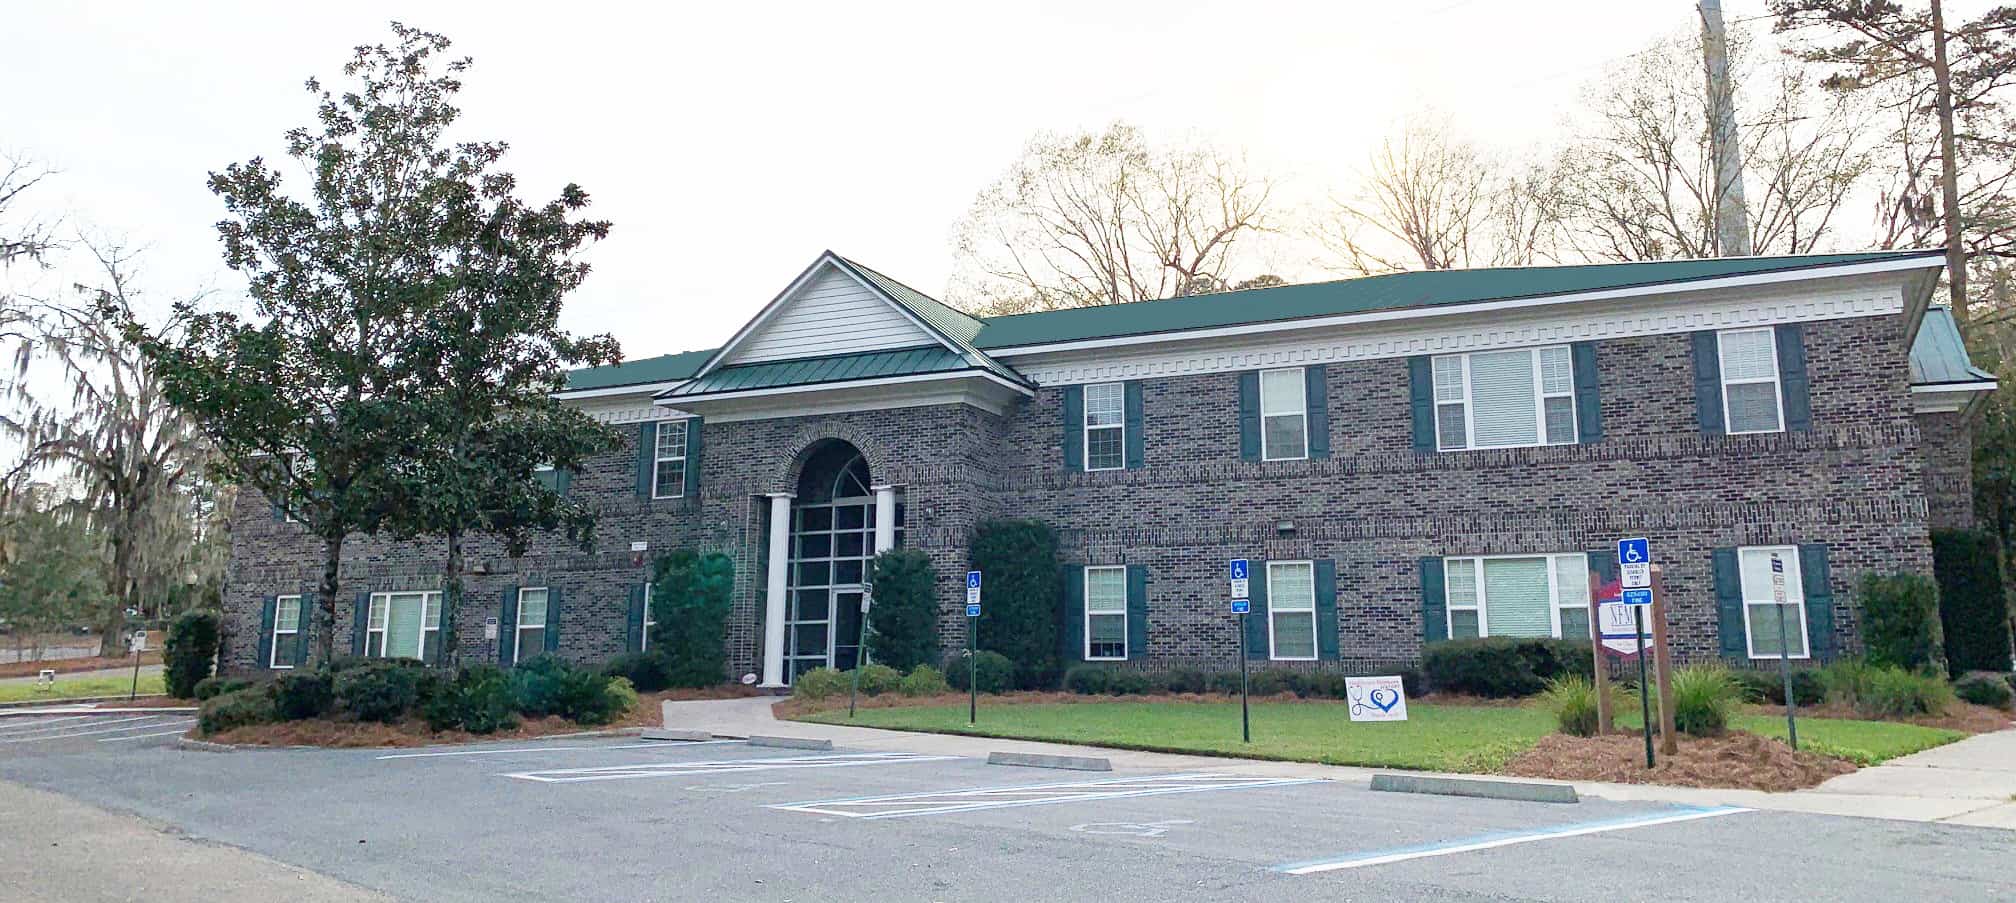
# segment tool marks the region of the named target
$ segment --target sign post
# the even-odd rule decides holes
[[[1774,606],[1776,610],[1780,651],[1781,678],[1786,705],[1789,744],[1794,751],[1798,750],[1798,740],[1796,730],[1796,703],[1789,662],[1789,641],[1784,611],[1786,603],[1785,573],[1783,560],[1779,554],[1773,553],[1771,557],[1771,566]]]
[[[868,615],[871,605],[872,586],[864,586],[860,607],[860,623],[857,637],[856,658],[852,672],[852,680],[850,684],[849,719],[852,720],[855,716],[860,674],[866,663],[867,648],[865,642],[868,626]]]
[[[1675,720],[1675,709],[1671,676],[1672,672],[1667,634],[1666,605],[1663,584],[1663,569],[1655,565],[1651,569],[1652,594],[1651,615],[1653,621],[1652,634],[1652,652],[1660,703],[1661,752],[1670,757],[1678,755],[1678,736]]]
[[[1231,610],[1235,616],[1239,641],[1239,658],[1241,677],[1241,706],[1242,742],[1250,743],[1250,723],[1248,657],[1246,622],[1251,610],[1249,595],[1249,561],[1245,559],[1231,559],[1229,569],[1231,596]]]
[[[1634,634],[1637,644],[1642,731],[1647,769],[1654,767],[1656,762],[1652,739],[1651,695],[1646,663],[1644,611],[1653,601],[1651,588],[1649,542],[1644,537],[1621,539],[1617,545],[1622,601],[1631,608]]]
[[[137,684],[140,670],[141,656],[146,646],[146,633],[144,628],[133,632],[129,638],[129,645],[134,655],[134,665],[132,679],[132,685],[129,691],[129,702],[137,698]]]
[[[977,631],[977,620],[981,614],[982,571],[972,570],[966,573],[966,613],[968,628],[967,656],[969,669],[969,726],[977,725],[977,658],[976,653]]]

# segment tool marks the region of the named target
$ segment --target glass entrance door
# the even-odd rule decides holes
[[[865,462],[850,446],[836,443],[836,455],[817,455],[807,466],[793,512],[785,658],[786,680],[817,667],[853,668],[860,658],[861,606],[874,553],[875,509]],[[896,519],[897,542],[900,546],[904,508],[899,502]]]

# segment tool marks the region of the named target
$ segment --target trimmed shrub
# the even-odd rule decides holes
[[[217,696],[254,686],[257,682],[244,678],[214,676],[205,678],[194,685],[193,698],[199,701],[206,701]]]
[[[1108,686],[1108,692],[1113,695],[1146,695],[1154,689],[1153,684],[1148,675],[1141,671],[1133,669],[1117,669],[1112,673]]]
[[[1568,675],[1549,680],[1539,696],[1540,704],[1554,714],[1559,732],[1577,737],[1591,737],[1597,734],[1599,727],[1599,712],[1597,692],[1592,680],[1578,675]]]
[[[1775,671],[1760,669],[1738,669],[1731,672],[1733,678],[1743,690],[1745,699],[1762,704],[1784,705],[1784,679]],[[1817,706],[1827,698],[1827,688],[1818,671],[1810,668],[1792,670],[1791,676],[1794,700],[1798,706]]]
[[[1876,667],[1865,662],[1844,662],[1828,667],[1823,673],[1829,687],[1829,698],[1852,706],[1863,716],[1873,718],[1907,718],[1915,715],[1942,715],[1956,699],[1953,688],[1941,677],[1888,667]]]
[[[679,550],[658,559],[654,569],[651,604],[655,622],[649,646],[668,658],[670,686],[701,687],[717,685],[728,677],[725,638],[726,622],[732,607],[734,568],[732,558],[716,552],[702,556],[689,550]]]
[[[1727,667],[1720,665],[1694,665],[1680,668],[1672,675],[1672,688],[1675,726],[1681,733],[1698,737],[1715,737],[1725,733],[1731,716],[1745,692]]]
[[[635,703],[635,690],[631,688],[629,704],[625,704],[608,690],[612,679],[593,670],[579,666],[551,654],[541,654],[520,664],[511,671],[511,684],[518,711],[526,717],[558,716],[582,725],[597,725],[609,723]]]
[[[1013,663],[1005,656],[997,652],[982,650],[975,654],[971,666],[980,693],[994,694],[1004,692],[1013,687],[1014,673]],[[944,673],[949,683],[955,690],[968,691],[969,664],[963,652],[952,656],[945,661]]]
[[[272,697],[263,687],[250,687],[217,696],[203,703],[198,714],[199,732],[205,735],[211,735],[239,727],[274,722],[277,717]]]
[[[1234,695],[1241,693],[1241,674],[1236,671],[1211,672],[1208,676],[1208,691],[1214,693]]]
[[[1934,530],[1931,534],[1935,577],[1938,583],[1940,620],[1949,673],[1958,674],[1974,671],[2007,671],[2011,670],[2009,609],[1999,547],[1994,534],[1978,530]]]
[[[333,673],[334,692],[341,709],[359,720],[389,723],[396,722],[419,704],[422,668],[402,664],[397,660],[373,660],[361,665]]]
[[[1157,691],[1175,694],[1199,694],[1211,692],[1212,673],[1203,670],[1188,668],[1179,668],[1151,675],[1151,680],[1155,682]]]
[[[1278,670],[1251,671],[1248,678],[1248,692],[1254,696],[1269,696],[1294,692],[1295,684],[1290,672]]]
[[[909,697],[929,696],[950,692],[950,686],[943,673],[937,668],[930,665],[919,665],[899,681],[898,690],[902,695]]]
[[[1111,683],[1112,669],[1097,665],[1081,665],[1072,668],[1065,673],[1063,684],[1068,691],[1082,695],[1098,695],[1107,693]]]
[[[937,606],[934,589],[935,576],[929,555],[919,550],[898,548],[883,552],[874,559],[872,573],[874,601],[869,613],[871,631],[867,641],[873,659],[900,670],[910,670],[934,660],[940,652],[937,634]]]
[[[178,616],[171,624],[163,647],[164,684],[167,695],[180,699],[195,698],[196,684],[211,676],[219,648],[221,616],[215,611],[191,611]]]
[[[477,665],[464,668],[421,708],[423,716],[433,730],[459,729],[475,734],[488,734],[517,727],[520,723],[509,674],[492,665]]]
[[[858,678],[858,690],[862,695],[873,696],[895,691],[900,683],[902,676],[898,670],[888,665],[879,663],[872,663],[859,669]]]
[[[1969,703],[1997,708],[2008,708],[2016,694],[2008,675],[1982,671],[1966,673],[1955,682],[1953,688],[1958,698]]]
[[[637,692],[660,692],[672,686],[673,668],[669,657],[654,651],[621,654],[613,658],[604,665],[602,672],[607,677],[627,679]]]
[[[986,615],[977,626],[977,646],[1004,654],[1014,665],[1014,687],[1026,689],[1054,686],[1059,671],[1059,615],[1062,610],[1057,536],[1045,522],[1033,519],[984,520],[975,527],[970,546],[971,567],[984,572]]]
[[[641,700],[634,686],[625,677],[615,677],[605,678],[603,693],[607,708],[611,713],[610,718],[595,723],[607,723],[615,718],[632,710]]]
[[[1423,656],[1423,672],[1430,687],[1436,691],[1468,694],[1488,698],[1517,698],[1539,693],[1549,680],[1569,675],[1593,678],[1593,661],[1589,641],[1542,638],[1490,637],[1444,641],[1428,645]]]
[[[1872,665],[1912,670],[1927,668],[1945,669],[1942,630],[1940,625],[1938,586],[1930,579],[1919,575],[1902,573],[1887,575],[1866,573],[1858,585],[1857,598],[1862,609],[1862,629],[1867,658]]]
[[[821,667],[809,670],[796,676],[791,683],[794,696],[811,700],[817,700],[845,694],[849,691],[849,679],[840,671],[827,667]]]
[[[277,718],[285,721],[302,720],[324,716],[333,709],[335,701],[332,676],[322,672],[295,672],[281,675],[272,682],[271,691]]]

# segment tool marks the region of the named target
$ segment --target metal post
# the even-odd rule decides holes
[[[1239,656],[1241,676],[1241,696],[1242,742],[1250,743],[1250,721],[1247,641],[1246,636],[1246,619],[1249,615],[1242,613],[1239,617]]]
[[[1781,675],[1786,705],[1786,713],[1789,744],[1794,751],[1798,750],[1798,740],[1796,728],[1796,704],[1789,662],[1789,642],[1783,604],[1776,604],[1779,635]]]
[[[140,670],[141,656],[140,648],[138,644],[132,644],[134,647],[133,653],[134,661],[131,690],[129,692],[129,702],[137,698],[137,683]],[[132,642],[129,636],[129,644]]]
[[[1641,710],[1646,766],[1649,770],[1655,763],[1652,735],[1652,724],[1650,702],[1652,688],[1648,685],[1646,660],[1649,651],[1645,636],[1643,606],[1633,605],[1634,622],[1638,643],[1638,662],[1640,674],[1639,694],[1641,698]]]
[[[977,677],[976,634],[975,619],[971,617],[967,618],[968,627],[968,637],[967,656],[969,667],[969,726],[977,725]]]
[[[867,661],[867,651],[865,641],[870,603],[870,594],[865,588],[860,608],[860,622],[857,635],[856,658],[852,672],[852,680],[850,686],[849,717],[851,721],[855,716],[859,682],[861,672]]]

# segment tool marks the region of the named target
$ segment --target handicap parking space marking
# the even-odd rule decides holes
[[[1009,786],[810,801],[769,806],[774,809],[873,820],[1089,801],[1204,792],[1240,790],[1322,783],[1319,779],[1270,778],[1218,773],[1188,773],[1178,774],[1031,785]]]
[[[88,721],[81,724],[67,724],[9,735],[0,739],[0,744],[14,744],[63,739],[124,730],[158,726],[164,716],[154,715],[143,715],[100,721]],[[128,724],[133,722],[148,722],[144,724],[134,724],[129,728],[116,728],[111,725]]]
[[[186,733],[187,729],[196,723],[196,718],[183,721],[164,724],[147,725],[146,728],[163,727],[171,729],[153,733],[99,738],[95,741],[99,743],[117,742],[162,737]]]
[[[48,725],[64,722],[80,720],[89,717],[85,715],[74,715],[63,717],[43,717],[18,720],[0,720],[0,735],[4,735],[10,732],[18,732],[25,733],[32,732]]]
[[[374,761],[492,755],[518,753],[536,753],[570,751],[600,751],[646,749],[668,750],[696,747],[747,743],[743,740],[724,739],[720,740],[682,742],[658,741],[632,744],[525,747],[501,749],[455,750],[447,751],[391,754],[376,756]]]
[[[834,754],[691,762],[674,762],[518,772],[498,775],[507,778],[546,783],[574,783],[750,771],[874,766],[957,760],[958,756],[935,756],[905,753],[842,753]]]
[[[1070,827],[1071,832],[1099,835],[1134,836],[1151,838],[1163,836],[1171,827],[1194,824],[1192,819],[1169,819],[1155,822],[1105,822],[1074,825]]]
[[[1631,816],[1518,831],[1502,832],[1414,846],[1362,852],[1331,858],[1275,866],[1272,870],[1293,875],[1306,875],[1493,849],[1501,847],[1725,816],[1755,811],[1744,807],[1719,806],[1715,807],[1679,807]]]

